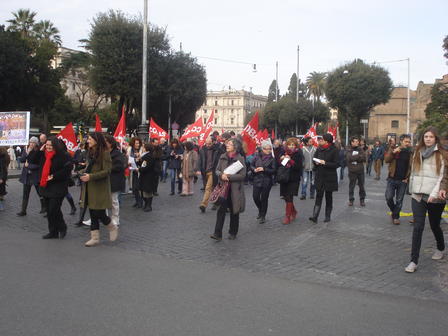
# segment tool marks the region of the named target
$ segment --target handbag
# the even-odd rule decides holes
[[[279,183],[288,183],[290,179],[290,168],[288,167],[280,166],[277,171],[276,180]]]
[[[217,184],[213,190],[210,195],[209,202],[216,205],[220,205],[227,200],[229,189],[230,187],[229,182],[221,182]]]

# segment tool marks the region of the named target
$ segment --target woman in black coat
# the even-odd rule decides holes
[[[299,141],[295,138],[289,138],[286,142],[285,146],[280,154],[280,156],[278,164],[289,168],[289,178],[288,182],[280,183],[280,195],[285,200],[286,206],[286,213],[282,224],[288,224],[297,217],[297,212],[294,206],[293,199],[294,196],[298,196],[298,192],[301,178],[303,173],[303,163],[304,159],[303,154],[299,147]],[[283,165],[285,159],[287,162]]]
[[[255,154],[254,158],[251,163],[251,170],[253,174],[253,199],[258,209],[258,214],[257,218],[260,224],[264,223],[268,207],[268,201],[270,192],[273,182],[273,178],[276,171],[276,164],[274,156],[272,154],[272,146],[270,142],[264,141],[261,146],[261,151]]]
[[[40,189],[40,193],[44,199],[46,207],[49,232],[41,238],[45,239],[64,238],[67,231],[67,226],[64,220],[61,210],[61,206],[64,198],[68,192],[69,181],[73,167],[72,161],[70,156],[66,151],[64,143],[59,139],[54,137],[47,140],[45,148],[45,159],[41,168]]]
[[[178,185],[178,194],[182,193],[182,187],[183,183],[181,175],[181,167],[183,155],[183,149],[181,145],[177,139],[172,139],[170,145],[168,149],[169,156],[168,157],[168,166],[171,182],[171,191],[170,195],[174,195],[175,190],[176,178]]]
[[[143,211],[147,212],[152,211],[152,202],[157,186],[160,171],[156,169],[156,161],[153,156],[154,148],[151,144],[145,144],[144,148],[145,150],[141,157],[141,164],[139,168],[139,188],[143,195],[144,205]]]
[[[7,193],[6,188],[6,183],[8,175],[8,167],[10,162],[10,158],[9,155],[4,147],[0,147],[0,211],[4,211],[4,197]]]
[[[337,169],[339,165],[339,151],[333,143],[333,136],[330,134],[325,134],[320,141],[319,146],[314,156],[314,158],[320,161],[313,160],[314,162],[316,172],[315,177],[315,184],[317,193],[312,217],[308,218],[312,221],[316,223],[320,212],[324,194],[326,199],[325,218],[324,222],[328,222],[331,220],[331,216],[333,199],[332,194],[334,191],[338,191],[338,186]]]

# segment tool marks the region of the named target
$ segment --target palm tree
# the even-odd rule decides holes
[[[53,23],[47,20],[42,20],[40,21],[34,25],[33,30],[35,34],[38,39],[45,39],[51,41],[55,43],[59,46],[62,44],[61,36],[59,35],[59,31],[53,24]]]
[[[306,83],[308,88],[307,92],[307,96],[310,97],[312,96],[314,102],[318,101],[324,94],[324,89],[327,73],[323,72],[318,72],[314,71],[310,73],[310,74],[307,78]]]
[[[14,19],[9,20],[6,22],[10,23],[9,30],[19,32],[23,38],[28,37],[32,31],[32,28],[34,24],[34,17],[38,14],[35,12],[33,12],[28,9],[20,9],[16,12],[13,12]]]

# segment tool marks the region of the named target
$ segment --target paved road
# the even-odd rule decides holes
[[[201,195],[198,184],[195,196],[186,198],[168,195],[168,184],[160,184],[160,196],[153,202],[154,211],[148,214],[132,209],[130,196],[125,198],[122,209],[122,224],[119,241],[115,244],[105,243],[100,248],[88,249],[82,246],[88,235],[85,229],[71,228],[65,242],[43,241],[38,237],[46,231],[46,221],[39,215],[37,197],[33,194],[28,216],[24,218],[14,217],[20,202],[20,184],[15,180],[10,181],[6,212],[0,214],[1,247],[19,239],[22,234],[35,251],[29,251],[29,261],[23,271],[34,275],[28,279],[33,285],[27,286],[24,295],[37,295],[39,286],[51,281],[52,274],[65,275],[58,279],[56,293],[44,286],[52,294],[44,306],[50,306],[58,293],[66,289],[76,296],[76,302],[70,306],[88,316],[87,307],[81,308],[83,301],[101,300],[105,312],[113,309],[115,316],[129,316],[129,308],[135,303],[125,294],[134,289],[145,293],[136,304],[140,311],[145,304],[152,305],[144,297],[154,295],[159,314],[165,309],[171,309],[176,322],[185,326],[192,325],[179,334],[202,334],[192,320],[195,312],[202,322],[202,313],[211,321],[204,322],[204,336],[211,328],[232,327],[230,334],[261,334],[269,332],[255,326],[275,325],[274,332],[289,334],[299,326],[312,328],[306,321],[317,323],[317,329],[304,329],[309,334],[360,335],[376,330],[378,334],[410,335],[427,334],[424,320],[432,314],[433,310],[413,310],[414,305],[421,308],[436,307],[446,314],[448,299],[448,265],[447,261],[435,262],[430,259],[434,243],[428,226],[424,236],[422,256],[418,272],[410,276],[402,270],[409,260],[412,227],[405,218],[400,226],[391,225],[387,215],[384,199],[385,182],[367,178],[367,207],[347,207],[346,181],[341,186],[341,191],[335,195],[335,209],[332,223],[312,225],[308,220],[313,204],[312,200],[296,201],[299,212],[299,220],[288,226],[280,224],[284,205],[279,199],[277,186],[272,191],[267,223],[259,226],[254,219],[256,212],[251,200],[249,186],[246,193],[249,208],[241,217],[241,230],[237,240],[217,243],[208,238],[214,227],[215,213],[210,210],[201,215],[197,207]],[[5,269],[15,269],[14,260],[26,258],[29,247],[24,243],[17,246],[18,252],[7,253],[14,256]],[[448,335],[446,325],[436,314],[432,317],[434,334]],[[131,328],[153,325],[157,319],[153,316],[146,321],[138,313]],[[167,325],[159,320],[157,329],[160,335],[173,334],[174,326]],[[199,306],[187,314],[184,320],[181,307],[192,307],[190,295],[196,297]],[[173,286],[174,296],[164,302],[163,289],[164,282]],[[383,321],[387,332],[378,332],[380,317],[384,320],[391,319],[397,323]],[[91,286],[99,292],[94,295],[94,299],[88,298],[85,289]],[[13,271],[12,283],[27,277]],[[116,293],[108,299],[107,288],[117,285]],[[116,308],[113,300],[116,294],[125,307]],[[148,273],[152,275],[157,274],[157,281],[143,281]],[[53,254],[51,263],[46,263],[42,252]],[[326,320],[332,311],[338,319],[333,324]],[[344,329],[343,321],[352,323],[355,329]],[[259,281],[260,291],[250,287]],[[410,211],[407,197],[404,211]],[[422,329],[413,324],[413,320],[421,323]],[[333,309],[341,302],[341,312]],[[344,296],[354,301],[340,301]],[[7,300],[9,306],[14,306],[14,301]],[[74,222],[75,218],[66,217],[67,221]],[[65,202],[64,211],[68,214],[68,206]],[[115,260],[120,263],[118,268],[113,265]],[[271,308],[267,302],[276,303]],[[175,291],[182,288],[182,295]],[[33,305],[39,304],[34,297]],[[407,324],[405,318],[408,312],[409,316]],[[173,299],[178,294],[179,302]],[[110,309],[105,302],[115,307]],[[219,293],[215,298],[212,291]],[[151,272],[153,266],[158,272]],[[288,292],[288,288],[298,290]],[[289,309],[279,309],[283,305]]]

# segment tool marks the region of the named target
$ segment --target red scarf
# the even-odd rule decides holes
[[[325,149],[329,148],[331,145],[331,143],[329,143],[321,145],[322,148]]]
[[[46,187],[48,182],[48,176],[49,176],[52,163],[52,159],[56,152],[54,151],[48,152],[50,151],[45,151],[45,157],[46,159],[43,167],[42,172],[40,183],[41,188],[42,187]]]
[[[288,148],[290,147],[286,147],[285,150],[285,154],[289,156],[290,158],[291,159],[287,162],[286,167],[289,168],[295,165],[295,161],[292,158],[294,154],[298,152],[298,150],[299,149],[295,148],[292,150]]]

